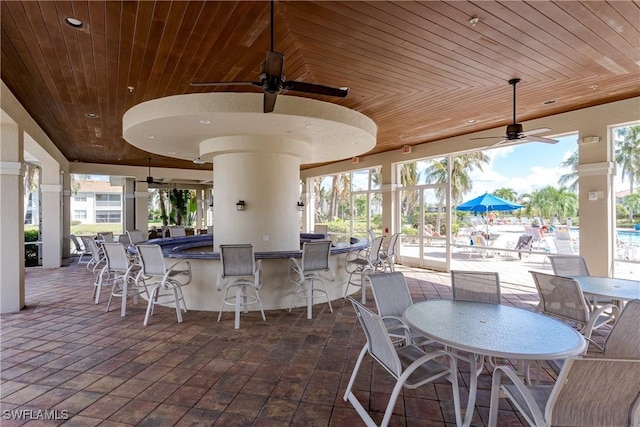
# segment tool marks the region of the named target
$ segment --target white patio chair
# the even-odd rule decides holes
[[[498,272],[469,271],[451,270],[451,280],[453,296],[453,300],[459,300],[485,302],[496,304],[501,304],[500,281]]]
[[[129,239],[132,245],[135,245],[139,243],[147,240],[148,234],[143,232],[139,230],[127,230],[126,233],[129,237]]]
[[[181,226],[173,226],[168,228],[170,236],[171,237],[182,237],[186,236],[186,231],[185,227]]]
[[[328,231],[328,225],[319,224],[315,224],[314,227],[314,234],[320,234],[327,235]]]
[[[489,245],[486,239],[481,234],[477,234],[473,236],[472,235],[473,247],[470,253],[469,258],[470,258],[475,254],[479,254],[484,260],[492,256],[498,262],[498,254],[491,251],[487,249]]]
[[[402,233],[394,233],[391,237],[388,245],[385,249],[380,251],[380,257],[385,264],[389,271],[394,272],[395,270],[395,262],[397,254],[396,253],[397,243]]]
[[[413,301],[403,273],[399,272],[391,272],[366,276],[370,282],[378,314],[382,319],[390,336],[394,339],[394,343],[402,341],[418,345],[424,345],[433,342],[410,328],[404,321],[402,317],[405,310],[413,304]]]
[[[97,234],[97,238],[98,242],[102,243],[106,242],[110,243],[115,241],[114,238],[114,233],[112,232],[103,232]]]
[[[142,269],[140,265],[132,262],[127,253],[125,247],[120,243],[111,242],[111,243],[106,242],[102,244],[105,254],[107,266],[107,273],[112,284],[111,292],[105,312],[109,312],[110,307],[113,297],[124,298],[121,308],[121,316],[125,318],[126,312],[126,298],[133,297],[134,303],[137,303],[137,296],[144,293],[149,298],[144,276],[138,276]]]
[[[381,236],[374,239],[369,249],[368,253],[364,254],[356,253],[349,253],[345,259],[345,269],[350,274],[348,282],[345,288],[345,297],[347,297],[349,286],[360,286],[363,297],[365,301],[366,289],[365,275],[386,271],[385,270],[386,263],[381,259],[380,254],[384,236]],[[354,281],[353,275],[360,276]]]
[[[498,424],[498,411],[500,391],[513,403],[528,423],[533,426],[640,426],[640,360],[597,358],[579,358],[571,357],[565,364],[554,386],[546,385],[527,386],[510,367],[502,366],[496,367],[493,374],[489,416],[489,426],[493,427]],[[503,377],[509,378],[513,384],[503,383]]]
[[[83,263],[83,258],[87,257],[91,257],[91,251],[83,246],[78,239],[74,234],[70,234],[70,239],[74,246],[73,250],[72,255],[77,255],[78,259],[77,264],[85,264],[89,262],[85,260]]]
[[[307,301],[307,318],[312,319],[312,307],[314,298],[326,298],[331,312],[334,313],[330,302],[324,280],[335,281],[335,276],[330,264],[330,257],[331,241],[317,241],[315,242],[305,242],[303,245],[302,257],[300,261],[295,258],[289,258],[289,280],[300,288],[292,294],[289,312],[292,308],[295,297],[304,297]],[[319,282],[322,286],[322,288],[313,287],[315,282]],[[328,277],[324,277],[322,273],[328,273]]]
[[[95,304],[99,303],[103,282],[107,280],[106,267],[106,259],[103,251],[96,241],[91,236],[80,236],[86,249],[87,247],[91,254],[91,258],[87,264],[87,269],[93,272],[96,276],[94,281],[94,285],[92,293],[92,299],[95,299]]]
[[[589,304],[582,292],[579,283],[575,280],[567,277],[557,276],[539,272],[531,271],[540,299],[538,310],[547,315],[558,318],[570,324],[575,324],[580,333],[590,340],[593,330],[608,325],[612,325],[619,313],[618,306],[608,304],[595,308]],[[598,344],[591,342],[599,348]]]
[[[259,295],[259,291],[262,285],[261,260],[255,261],[252,244],[232,244],[230,245],[220,245],[220,254],[221,264],[219,270],[217,281],[217,289],[220,291],[224,290],[224,294],[219,312],[218,321],[220,321],[223,311],[225,305],[230,305],[234,307],[235,313],[234,328],[239,330],[240,324],[240,311],[248,312],[248,306],[257,303],[259,304],[263,320],[266,320],[261,300]],[[235,289],[235,295],[228,296],[229,289]],[[248,289],[252,291],[253,295],[247,293]]]
[[[631,359],[640,359],[640,327],[638,327],[638,319],[640,319],[640,300],[633,300],[628,302],[613,325],[604,342],[602,355],[608,358]],[[548,361],[548,364],[555,374],[559,374],[564,364],[564,359]]]
[[[367,340],[358,357],[343,398],[345,402],[349,401],[367,426],[377,426],[374,421],[352,391],[353,386],[364,357],[368,354],[388,372],[396,381],[388,403],[380,426],[387,426],[390,421],[395,404],[403,388],[415,389],[423,385],[441,378],[447,379],[452,385],[455,415],[457,425],[462,425],[456,361],[448,352],[441,350],[426,353],[416,345],[408,343],[401,347],[395,347],[392,342],[382,318],[354,299],[349,297],[365,334]],[[444,360],[448,361],[448,365],[442,364]]]
[[[155,305],[162,304],[174,304],[178,323],[183,322],[182,309],[186,314],[187,310],[182,288],[190,283],[192,278],[191,271],[191,264],[187,261],[179,261],[167,267],[164,258],[161,247],[155,244],[153,245],[136,245],[136,247],[142,268],[142,275],[147,276],[154,276],[149,279],[151,281],[147,286],[151,288],[145,318],[143,324],[148,325],[149,320],[154,311]]]
[[[579,255],[549,255],[549,260],[554,274],[560,276],[590,276],[590,274],[585,259]]]

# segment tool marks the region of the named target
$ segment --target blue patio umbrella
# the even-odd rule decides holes
[[[460,205],[458,205],[456,209],[462,211],[469,211],[475,213],[486,213],[490,211],[510,211],[522,208],[524,206],[510,202],[494,195],[485,192],[485,194],[465,202]]]

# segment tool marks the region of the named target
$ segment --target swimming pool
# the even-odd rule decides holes
[[[636,231],[628,229],[618,229],[617,231],[620,241],[633,246],[640,246],[640,231]],[[579,235],[579,229],[576,227],[571,227],[570,231],[572,238],[578,239]]]

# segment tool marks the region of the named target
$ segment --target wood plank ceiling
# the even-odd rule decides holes
[[[423,1],[276,1],[275,48],[285,55],[285,74],[290,79],[350,88],[349,96],[343,99],[315,97],[361,111],[379,125],[378,142],[372,154],[509,124],[512,116],[510,77],[523,79],[518,88],[518,122],[640,95],[640,3],[633,1],[505,1]],[[270,3],[265,1],[1,1],[1,78],[69,161],[146,166],[148,154],[129,145],[121,137],[123,112],[138,103],[165,96],[214,90],[189,86],[190,81],[257,80],[269,46]],[[154,156],[155,166],[200,168],[189,162]],[[81,28],[73,28],[64,21],[70,16],[83,22]],[[255,90],[241,87],[228,87],[216,90]]]

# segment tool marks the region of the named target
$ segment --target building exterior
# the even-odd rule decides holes
[[[78,191],[71,194],[70,201],[71,221],[86,224],[111,223],[122,223],[123,197],[123,186],[112,186],[109,181],[101,180],[80,180],[76,181],[79,185]]]

